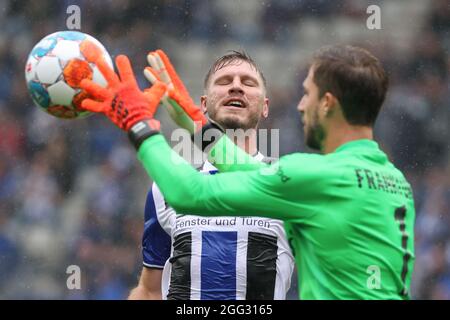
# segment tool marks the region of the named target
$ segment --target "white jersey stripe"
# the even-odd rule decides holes
[[[200,300],[201,294],[201,277],[200,279],[201,272],[199,272],[201,267],[201,263],[202,247],[201,245],[193,245],[191,249],[191,300]],[[193,230],[192,233],[192,243],[197,244],[201,243],[201,232]]]
[[[236,296],[237,300],[245,300],[246,294],[247,272],[247,253],[248,235],[248,231],[238,232],[238,237],[237,258],[236,265],[237,273],[236,282],[237,280],[236,287],[236,292],[237,290]]]

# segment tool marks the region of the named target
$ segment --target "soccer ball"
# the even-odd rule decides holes
[[[29,54],[25,69],[25,74],[28,90],[35,104],[44,111],[58,118],[71,119],[83,117],[91,113],[90,112],[80,109],[81,103],[89,95],[84,91],[79,88],[80,81],[87,78],[105,87],[106,82],[102,74],[94,64],[87,61],[83,54],[81,44],[85,41],[90,41],[99,47],[103,53],[106,61],[113,68],[111,57],[101,43],[90,35],[76,31],[60,31],[47,36],[37,43]]]

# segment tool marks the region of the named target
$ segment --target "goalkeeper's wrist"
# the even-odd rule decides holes
[[[198,148],[205,152],[209,149],[225,134],[225,130],[221,126],[215,122],[210,119],[205,125],[201,127],[201,129],[192,135],[191,134],[191,139]]]
[[[160,133],[159,122],[153,119],[142,119],[131,126],[130,130],[128,132],[128,137],[131,142],[137,151],[142,143],[147,139],[152,136]]]

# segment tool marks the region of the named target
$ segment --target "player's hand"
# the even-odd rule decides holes
[[[162,97],[166,91],[166,85],[161,82],[157,82],[144,94],[139,88],[132,69],[129,59],[125,56],[121,55],[116,58],[116,64],[119,75],[114,72],[95,48],[92,49],[87,59],[91,62],[95,63],[105,78],[108,84],[106,88],[102,87],[88,79],[84,79],[80,85],[93,99],[85,99],[82,103],[82,108],[97,113],[103,113],[115,124],[121,129],[128,132],[136,123],[145,120],[152,130],[158,131],[160,126],[159,121],[152,119],[154,115]]]
[[[168,57],[162,50],[151,51],[147,56],[147,60],[151,67],[145,68],[144,73],[145,77],[152,83],[154,84],[160,81],[164,82],[167,86],[168,91],[161,100],[168,111],[172,119],[181,127],[187,130],[192,134],[197,132],[209,121],[207,119],[199,107],[195,105],[189,93],[175,70]]]

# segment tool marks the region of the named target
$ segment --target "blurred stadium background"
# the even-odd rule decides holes
[[[389,94],[376,129],[376,137],[398,167],[403,169],[414,188],[417,212],[416,233],[416,262],[411,295],[416,299],[450,299],[450,77],[450,2],[446,0],[333,1],[291,0],[223,0],[211,1],[189,0],[154,0],[62,1],[0,0],[0,299],[123,299],[136,283],[141,266],[140,241],[143,228],[143,210],[146,193],[150,183],[123,134],[99,116],[73,121],[62,121],[47,115],[34,106],[26,91],[24,69],[26,58],[33,45],[47,34],[66,29],[67,7],[74,3],[81,7],[81,30],[99,39],[114,57],[121,52],[129,55],[143,87],[146,83],[141,75],[147,51],[162,47],[169,53],[197,103],[202,92],[203,78],[213,60],[230,49],[245,49],[261,66],[268,80],[271,113],[263,128],[280,128],[280,154],[306,150],[295,106],[302,94],[300,84],[306,74],[308,59],[314,50],[325,44],[348,43],[364,46],[381,58],[389,71],[391,79]],[[368,30],[366,9],[372,3],[381,7],[382,30]],[[66,269],[70,264],[81,267],[82,281],[81,290],[68,290]],[[162,111],[160,117],[168,135],[172,126]],[[295,280],[289,299],[296,299]]]

